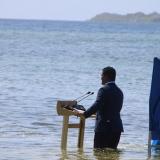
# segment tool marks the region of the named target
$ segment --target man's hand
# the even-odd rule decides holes
[[[75,109],[73,111],[76,115],[80,117],[84,117],[84,112],[86,111]]]

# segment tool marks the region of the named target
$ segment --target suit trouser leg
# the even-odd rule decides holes
[[[111,148],[116,149],[118,145],[120,139],[121,133],[122,132],[110,132],[112,131],[104,133],[99,132],[95,132],[94,141],[94,148]]]

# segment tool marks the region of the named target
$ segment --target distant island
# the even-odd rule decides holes
[[[160,22],[160,14],[156,12],[150,13],[151,14],[146,14],[142,12],[138,12],[136,13],[131,13],[124,15],[119,14],[105,13],[99,14],[89,20],[89,21],[98,22],[133,22],[137,23],[142,22]]]

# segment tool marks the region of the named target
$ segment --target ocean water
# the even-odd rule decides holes
[[[148,120],[148,105],[151,81],[153,62],[153,57],[160,57],[160,23],[154,23],[129,24],[125,23],[104,23],[60,21],[2,20],[0,20],[0,155],[0,159],[7,160],[25,160],[32,159],[43,160],[82,159],[89,160],[104,159],[113,160],[143,160],[147,158]],[[62,117],[57,115],[56,106],[57,100],[71,100],[76,98],[88,91],[92,91],[96,93],[80,103],[87,108],[94,102],[98,90],[101,86],[100,76],[101,69],[109,65],[115,67],[117,71],[117,78],[116,82],[124,93],[124,105],[121,113],[125,131],[122,135],[117,152],[108,150],[104,151],[94,151],[93,147],[94,125],[95,121],[92,117],[86,120],[86,124],[83,150],[77,149],[77,139],[78,131],[75,129],[69,129],[68,142],[67,150],[61,150],[60,145],[61,141]],[[70,122],[77,122],[80,120],[76,117],[71,117]],[[151,159],[155,160],[160,158],[159,154],[154,154]]]

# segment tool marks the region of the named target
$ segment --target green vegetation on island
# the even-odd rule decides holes
[[[139,12],[135,13],[131,13],[124,15],[119,14],[105,13],[99,14],[94,17],[90,19],[90,21],[97,22],[136,22],[134,23],[143,22],[160,22],[160,14],[156,12],[150,13],[151,14],[146,14],[142,12]]]

